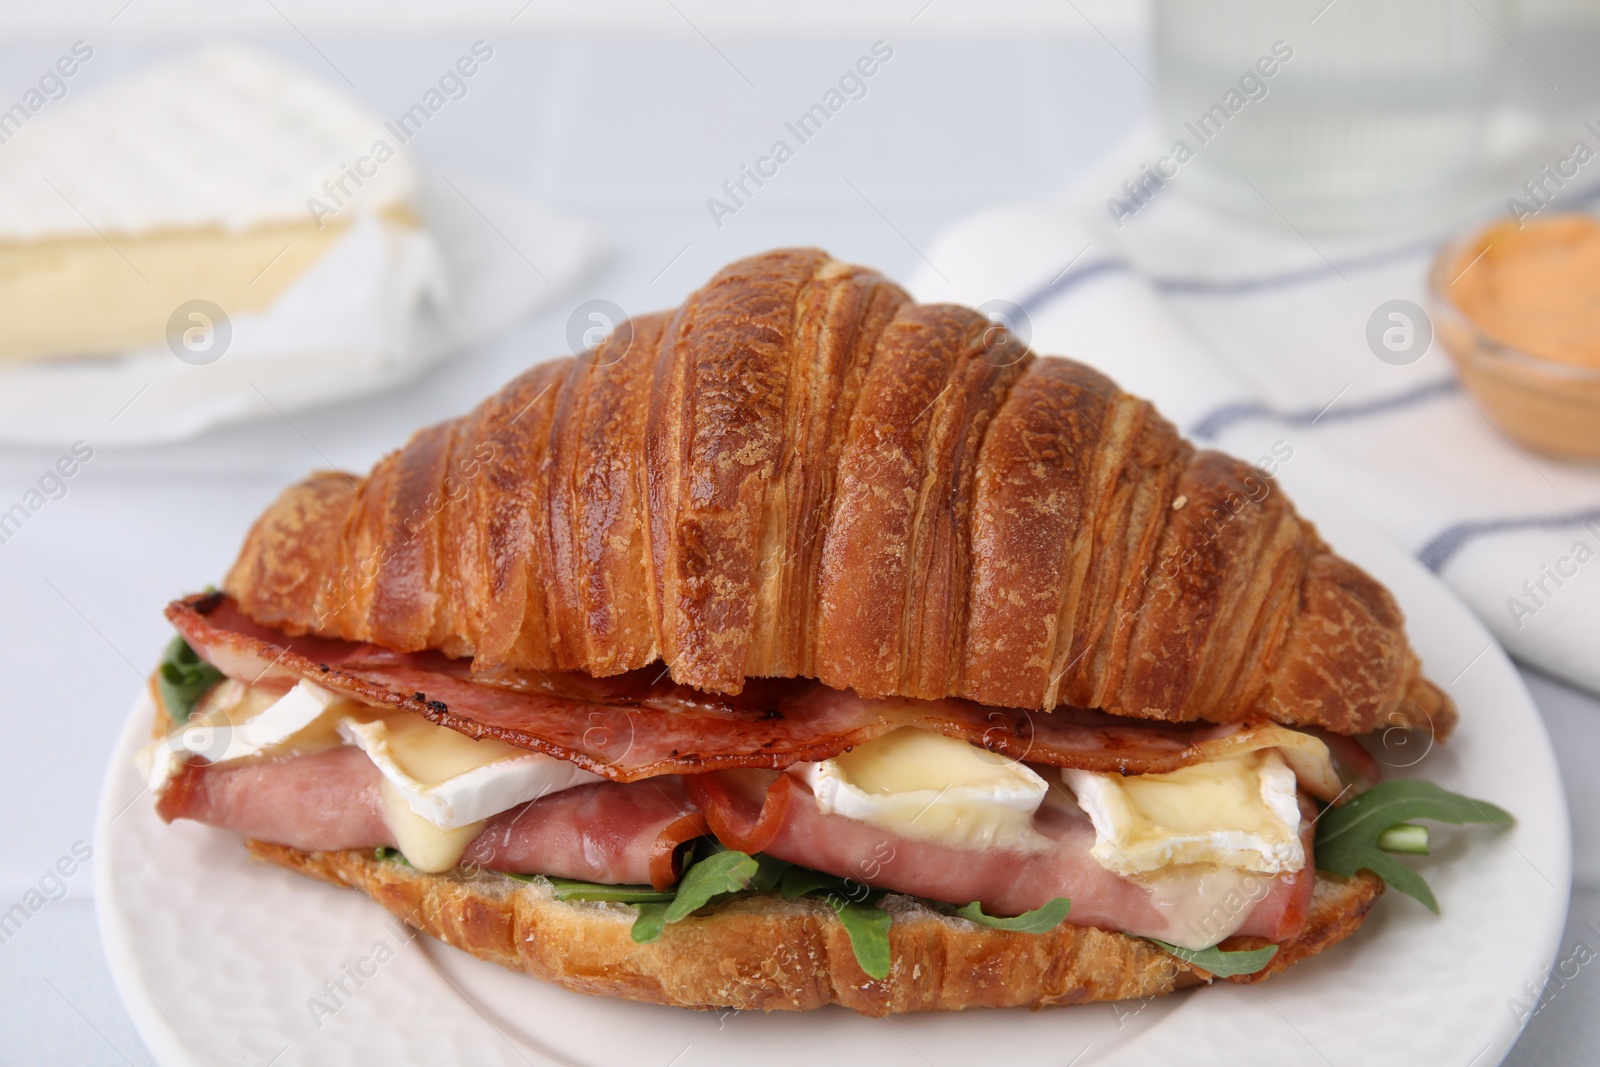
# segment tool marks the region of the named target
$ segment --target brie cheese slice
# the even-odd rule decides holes
[[[1050,842],[1032,828],[1033,817],[1048,791],[1048,783],[1024,764],[944,735],[906,727],[828,760],[798,765],[793,771],[810,785],[820,811],[854,818],[905,837],[965,849],[998,847],[1019,851],[1036,851],[1051,847]]]
[[[236,320],[265,313],[348,233],[357,214],[375,216],[396,239],[415,230],[416,173],[409,155],[377,114],[334,86],[258,50],[222,45],[159,63],[102,89],[90,89],[45,108],[18,129],[0,124],[0,323],[0,362],[119,353],[219,331],[213,309],[183,307],[201,299]]]
[[[159,793],[186,757],[193,756],[214,764],[278,753],[295,741],[294,751],[311,751],[339,744],[326,718],[331,709],[354,711],[359,706],[313,683],[302,681],[283,694],[228,679],[220,683],[199,702],[190,718],[163,738],[145,746],[135,758],[152,791]]]
[[[476,824],[502,811],[556,792],[602,779],[573,764],[491,739],[475,740],[447,727],[437,726],[413,712],[372,708],[303,679],[286,693],[278,694],[229,679],[219,684],[199,704],[188,722],[141,750],[138,763],[153,792],[159,793],[186,757],[195,756],[212,763],[320,751],[346,743],[361,748],[385,777],[386,788],[419,819],[439,830],[452,831]],[[391,830],[402,833],[396,819],[390,818]]]
[[[387,777],[381,787],[384,821],[393,835],[399,850],[413,867],[426,873],[439,873],[458,866],[466,848],[482,831],[485,823],[480,821],[449,829],[442,829],[415,812],[410,805],[410,799],[399,791]]]
[[[410,713],[365,721],[352,716],[342,719],[337,727],[343,740],[364,750],[384,776],[387,788],[403,799],[410,811],[440,830],[455,830],[477,823],[500,812],[547,795],[602,779],[567,761],[522,749],[494,739],[476,740]]]
[[[1130,775],[1063,769],[1063,777],[1096,830],[1096,842],[1090,853],[1102,867],[1128,877],[1182,865],[1207,864],[1266,874],[1297,871],[1305,865],[1295,775],[1275,749],[1264,749],[1236,757],[1191,765],[1169,773]]]

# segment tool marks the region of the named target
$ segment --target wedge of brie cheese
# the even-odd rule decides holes
[[[1239,756],[1191,765],[1169,773],[1126,776],[1063,768],[1063,777],[1094,826],[1097,840],[1090,853],[1104,868],[1129,877],[1185,865],[1211,865],[1264,874],[1291,872],[1305,866],[1295,774],[1275,749],[1263,749]]]
[[[51,356],[109,354],[163,343],[177,308],[194,300],[209,301],[230,316],[262,312],[344,235],[359,211],[369,213],[391,228],[415,230],[413,167],[379,117],[331,86],[259,51],[220,46],[158,65],[115,85],[55,104],[24,125],[0,150],[0,362]],[[309,210],[312,201],[329,207],[331,218]]]
[[[491,739],[478,740],[432,723],[411,711],[371,708],[304,680],[282,694],[228,679],[207,694],[188,721],[141,750],[137,758],[151,790],[159,795],[185,758],[198,757],[215,764],[311,753],[349,743],[365,752],[382,774],[384,820],[409,863],[424,871],[450,870],[489,817],[527,802],[600,779],[570,763]]]
[[[419,817],[441,830],[459,829],[526,802],[579,785],[602,780],[567,761],[522,749],[493,739],[476,740],[410,713],[367,721],[353,715],[339,721],[340,737],[365,751],[384,776],[388,787]]]
[[[794,771],[809,784],[821,812],[840,814],[910,838],[966,849],[997,847],[1026,852],[1049,848],[1051,843],[1032,828],[1033,817],[1048,791],[1048,783],[1030,767],[957,739],[914,728],[903,728],[828,760],[798,765]]]

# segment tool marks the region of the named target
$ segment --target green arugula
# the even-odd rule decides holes
[[[786,900],[809,895],[818,898],[834,910],[849,939],[853,954],[864,973],[875,979],[883,979],[889,974],[892,962],[889,935],[892,916],[875,905],[886,893],[856,881],[800,867],[791,867],[784,875],[779,885],[779,892]]]
[[[801,896],[821,892],[831,893],[848,900],[858,901],[866,898],[872,891],[860,883],[803,867],[792,867],[782,878],[778,888],[781,895],[786,899],[794,899]]]
[[[778,892],[785,900],[811,895],[833,909],[849,939],[853,954],[864,973],[875,979],[887,978],[892,964],[889,934],[893,916],[876,905],[886,892],[856,881],[805,868],[765,855],[750,856],[705,838],[695,848],[676,887],[664,890],[635,885],[610,885],[549,877],[556,899],[567,901],[603,901],[630,904],[637,913],[630,932],[634,941],[647,944],[660,938],[668,925],[678,922],[706,906],[742,892]],[[955,912],[966,919],[1005,930],[1042,933],[1057,927],[1071,908],[1066,898],[1059,898],[1017,917],[988,917],[976,902]],[[510,875],[531,882],[534,876]],[[379,858],[389,858],[384,854],[394,850],[379,850]]]
[[[769,892],[775,889],[786,899],[814,895],[834,910],[850,941],[853,954],[864,972],[875,979],[887,977],[892,962],[888,932],[893,918],[875,904],[885,893],[857,882],[801,867],[764,855],[752,857],[715,846],[716,851],[690,868],[680,883],[677,900],[671,906],[643,905],[634,927],[633,938],[638,941],[655,940],[667,923],[677,921],[705,904],[703,888],[716,889],[715,895],[743,890]],[[706,885],[689,893],[691,879],[707,864],[713,865],[704,877]],[[746,884],[726,888],[742,876]]]
[[[648,943],[660,938],[666,925],[680,921],[706,905],[735,893],[746,891],[770,891],[790,867],[787,863],[765,856],[755,857],[728,849],[713,841],[705,841],[693,856],[674,889],[652,894],[649,898],[623,901],[634,904],[637,914],[631,933],[635,942]],[[603,899],[594,894],[570,899]]]
[[[750,890],[757,892],[770,892],[776,889],[794,866],[790,863],[764,854],[759,854],[754,857],[758,863],[758,869],[751,881]]]
[[[385,846],[379,846],[374,849],[374,858],[380,861],[394,863],[405,866],[410,866],[409,862],[399,850]]]
[[[559,901],[598,901],[634,904],[663,903],[673,901],[675,894],[673,890],[658,891],[647,885],[615,885],[586,882],[549,876],[547,880],[552,885],[554,898]],[[523,875],[523,880],[533,880]]]
[[[955,914],[970,921],[1003,930],[1037,934],[1042,934],[1054,929],[1064,921],[1070,910],[1070,900],[1059,896],[1041,907],[1013,917],[996,917],[985,914],[980,903],[976,901],[956,910]]]
[[[752,856],[731,849],[713,853],[696,862],[685,871],[677,886],[675,897],[666,909],[664,918],[667,923],[678,922],[722,894],[737,892],[750,888],[759,868],[759,862]]]
[[[639,943],[648,943],[656,940],[663,934],[666,923],[666,912],[669,905],[664,903],[643,903],[635,905],[636,917],[631,929],[632,940]]]
[[[1152,938],[1145,938],[1172,956],[1203,968],[1218,977],[1224,978],[1255,973],[1265,967],[1278,951],[1279,946],[1269,945],[1258,949],[1242,951],[1226,951],[1216,947],[1199,950],[1186,949]]]
[[[891,968],[891,950],[889,936],[892,916],[877,906],[851,902],[830,892],[822,897],[823,901],[834,909],[849,939],[853,954],[862,971],[874,979],[882,979],[888,976]]]
[[[1515,821],[1509,813],[1490,803],[1453,793],[1427,781],[1395,780],[1368,789],[1341,806],[1328,809],[1320,817],[1314,850],[1317,868],[1349,878],[1359,870],[1369,870],[1396,889],[1417,900],[1437,915],[1438,902],[1424,878],[1389,854],[1393,852],[1426,853],[1426,831],[1418,839],[1415,829],[1400,831],[1402,826],[1420,818],[1455,825],[1479,824],[1505,828]]]
[[[223,674],[209,663],[199,657],[181,635],[176,635],[166,648],[156,674],[157,687],[163,704],[174,723],[181,724],[188,721],[197,702],[212,688],[224,678]]]

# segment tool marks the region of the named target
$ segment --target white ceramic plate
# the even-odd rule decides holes
[[[1143,1003],[867,1019],[836,1008],[806,1015],[690,1012],[571,994],[409,934],[367,897],[249,861],[238,837],[192,823],[160,824],[130,759],[147,735],[151,709],[144,698],[132,710],[108,773],[97,819],[95,896],[108,960],[141,1035],[161,1064],[474,1064],[563,1064],[599,1067],[785,1067],[861,1063],[937,1067],[1005,1059],[1012,1064],[1270,1063],[1494,1065],[1520,1032],[1512,1005],[1538,987],[1557,950],[1570,891],[1570,837],[1564,797],[1548,738],[1521,680],[1485,630],[1434,577],[1405,555],[1326,508],[1316,509],[1324,534],[1396,592],[1430,676],[1450,688],[1463,713],[1457,738],[1399,774],[1418,775],[1511,809],[1520,822],[1504,834],[1485,828],[1435,833],[1435,855],[1419,864],[1443,904],[1440,918],[1398,893],[1385,894],[1362,929],[1343,945],[1258,987],[1225,984]],[[1415,759],[1415,746],[1388,754],[1395,765]]]

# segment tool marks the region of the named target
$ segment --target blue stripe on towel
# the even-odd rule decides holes
[[[1483,535],[1524,530],[1553,530],[1575,525],[1589,525],[1600,521],[1600,506],[1586,510],[1549,516],[1498,519],[1463,522],[1448,527],[1423,546],[1417,553],[1419,560],[1435,573],[1441,571],[1457,553],[1469,543]]]
[[[1215,409],[1193,425],[1189,431],[1192,436],[1211,441],[1237,423],[1259,418],[1270,419],[1291,425],[1309,426],[1320,421],[1335,422],[1361,419],[1412,406],[1456,391],[1453,377],[1420,385],[1404,392],[1332,409],[1326,407],[1293,412],[1280,412],[1262,403],[1253,401],[1231,403]]]
[[[1341,260],[1254,277],[1230,279],[1164,277],[1148,277],[1148,281],[1156,291],[1176,295],[1241,296],[1344,276],[1346,271],[1355,272],[1389,264],[1412,256],[1431,253],[1445,238],[1435,236]],[[1080,282],[1104,273],[1132,271],[1130,264],[1119,260],[1104,260],[1064,272],[1051,282],[1028,294],[1018,303],[1030,314],[1044,307]],[[1567,209],[1586,206],[1600,199],[1600,184],[1589,189],[1570,194],[1560,206]]]
[[[1032,315],[1081,282],[1102,274],[1127,272],[1132,269],[1126,262],[1115,260],[1104,260],[1085,264],[1078,268],[1065,270],[1048,283],[1027,294],[1019,300],[1018,304],[1026,314]]]
[[[1337,263],[1331,261],[1318,265],[1252,278],[1226,279],[1191,278],[1152,278],[1152,284],[1160,292],[1178,295],[1231,296],[1245,295],[1344,276],[1345,271],[1359,271],[1384,265],[1430,251],[1437,246],[1437,241],[1429,240],[1386,249]]]
[[[1158,292],[1176,295],[1229,296],[1245,295],[1343,276],[1344,271],[1360,271],[1400,260],[1432,250],[1438,242],[1430,240],[1382,250],[1336,264],[1332,262],[1255,277],[1223,279],[1167,277],[1147,277],[1147,282]],[[1050,282],[1027,294],[1017,303],[1029,314],[1036,313],[1082,282],[1103,274],[1133,272],[1132,266],[1123,260],[1102,260],[1065,271]]]

